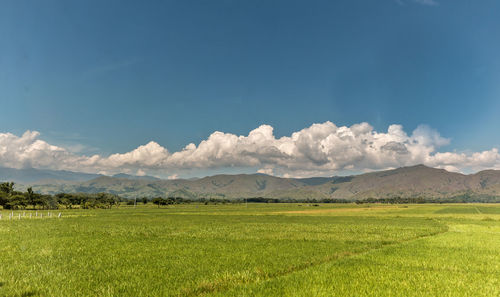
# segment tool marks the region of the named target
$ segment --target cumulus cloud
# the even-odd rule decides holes
[[[271,126],[263,125],[251,131],[246,135],[238,135],[216,131],[198,144],[190,143],[181,150],[172,153],[158,143],[152,141],[129,152],[105,156],[99,155],[87,156],[74,153],[65,148],[52,145],[40,139],[40,134],[35,131],[26,131],[21,137],[8,133],[0,133],[0,166],[20,168],[25,167],[60,169],[91,172],[136,172],[141,175],[151,172],[176,179],[182,170],[207,170],[219,168],[255,168],[257,172],[285,176],[333,175],[348,171],[368,171],[420,164],[456,171],[500,168],[500,156],[496,148],[487,151],[466,153],[458,152],[441,152],[439,149],[449,144],[450,140],[441,136],[437,131],[427,126],[419,126],[409,135],[401,125],[390,125],[386,131],[380,133],[367,123],[361,123],[350,126],[337,126],[330,121],[322,123],[314,124],[290,135],[276,138]]]
[[[269,175],[274,175],[274,169],[272,168],[261,168],[257,170],[257,174],[258,173]]]
[[[179,175],[177,174],[171,174],[173,175],[169,175],[167,178],[167,179],[172,180],[178,179],[179,177]]]
[[[18,168],[25,167],[62,169],[72,167],[88,160],[89,158],[76,155],[61,147],[55,146],[39,139],[40,133],[36,131],[27,131],[20,137],[10,133],[0,133],[0,166]]]
[[[98,160],[98,163],[103,166],[115,168],[116,167],[123,167],[127,166],[138,167],[144,166],[149,168],[156,167],[160,168],[165,165],[166,162],[169,155],[168,151],[157,143],[152,141],[147,144],[140,146],[133,151],[122,154],[113,154],[106,158]]]

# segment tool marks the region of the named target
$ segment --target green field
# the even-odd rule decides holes
[[[29,211],[19,220],[24,211],[14,211],[14,219],[9,219],[9,213],[4,209],[0,223],[0,296],[490,296],[500,296],[500,205],[473,204],[455,205],[347,205],[249,204],[206,205],[192,204],[158,208],[150,206],[128,207],[123,206],[109,210],[61,210],[62,218],[55,217],[29,218]]]

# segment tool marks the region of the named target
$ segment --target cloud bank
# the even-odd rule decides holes
[[[422,164],[454,171],[475,171],[493,168],[500,169],[500,156],[496,148],[487,151],[466,153],[450,152],[439,152],[439,148],[449,144],[449,139],[444,138],[436,131],[427,126],[420,126],[410,134],[406,133],[401,125],[390,125],[386,132],[377,132],[369,123],[363,123],[340,127],[329,121],[324,123],[315,124],[284,137],[276,138],[270,125],[263,125],[251,131],[246,135],[238,135],[216,131],[197,145],[191,142],[180,151],[170,152],[164,147],[153,141],[141,146],[127,153],[105,156],[97,154],[90,156],[76,154],[65,148],[49,144],[40,138],[40,133],[35,131],[26,131],[21,137],[8,133],[0,133],[0,166],[18,168],[32,167],[36,168],[106,173],[128,172],[141,175],[154,173],[158,175],[174,177],[186,170],[205,170],[231,168],[251,168],[258,172],[283,176],[307,176],[340,174],[344,172],[359,172]]]

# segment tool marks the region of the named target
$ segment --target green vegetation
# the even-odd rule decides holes
[[[26,192],[15,191],[13,182],[4,182],[0,184],[0,205],[5,209],[57,209],[61,206],[71,209],[75,206],[85,209],[92,208],[110,208],[114,205],[117,205],[122,199],[116,195],[105,193],[94,193],[90,194],[86,193],[61,193],[54,195],[44,195],[34,192],[30,186]]]
[[[399,197],[381,198],[368,198],[354,201],[358,204],[371,203],[401,204],[411,204],[434,203],[471,203],[475,202],[480,203],[500,203],[500,197],[498,196],[482,195],[464,194],[452,197],[446,198],[435,198],[421,197],[403,198]]]
[[[371,204],[320,204],[314,207],[303,204],[258,203],[240,204],[174,204],[159,208],[151,203],[137,203],[136,207],[123,205],[110,209],[63,209],[61,218],[28,218],[28,214],[35,211],[14,210],[14,219],[8,219],[4,210],[0,225],[1,264],[0,269],[0,296],[498,296],[500,292],[500,205],[478,204],[421,204],[393,205]]]

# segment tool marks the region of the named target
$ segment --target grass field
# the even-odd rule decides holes
[[[159,209],[151,206],[124,207],[108,210],[62,210],[62,217],[28,218],[29,212],[19,220],[17,211],[13,219],[9,219],[7,211],[1,211],[0,230],[0,296],[489,296],[500,296],[500,205],[471,204],[463,205],[321,205],[317,207],[296,204],[198,205],[192,204]]]

